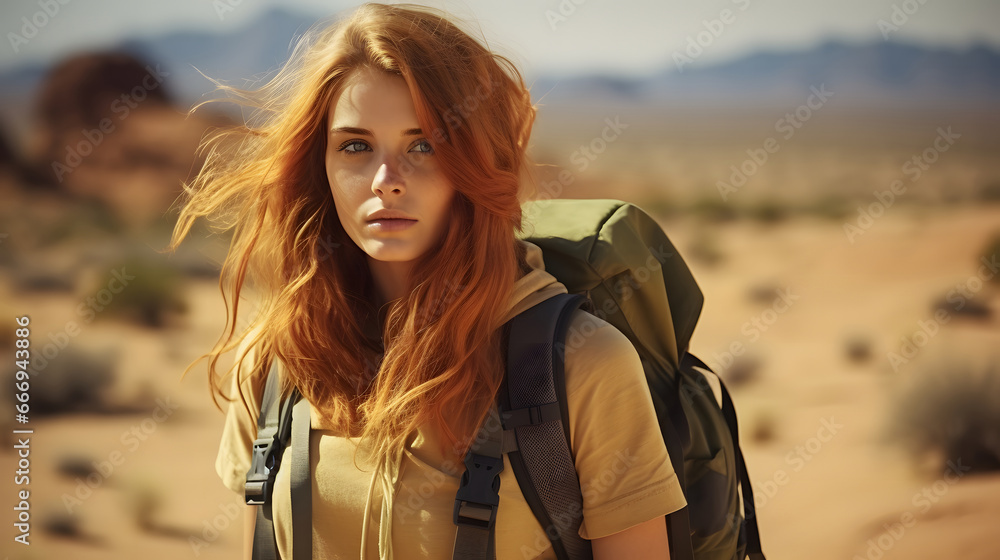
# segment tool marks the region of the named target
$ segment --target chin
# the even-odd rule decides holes
[[[404,248],[400,247],[392,248],[378,247],[364,252],[372,259],[384,262],[408,262],[417,259],[421,253],[413,247],[408,247]]]

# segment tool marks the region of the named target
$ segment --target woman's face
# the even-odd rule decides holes
[[[441,171],[428,139],[430,131],[421,131],[409,91],[403,78],[382,72],[363,70],[351,77],[344,90],[330,105],[327,121],[328,142],[325,160],[327,176],[339,218],[347,234],[369,257],[382,261],[414,261],[440,240],[447,226],[449,208],[455,191]],[[391,211],[390,215],[382,219],[372,215],[381,211]]]

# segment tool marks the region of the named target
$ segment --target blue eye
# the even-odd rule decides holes
[[[430,154],[433,153],[433,148],[428,141],[424,139],[417,142],[414,147],[411,151],[415,151],[418,153],[426,153]],[[415,149],[419,147],[421,149]]]
[[[356,154],[365,151],[370,151],[368,144],[360,140],[354,139],[347,141],[340,145],[337,151],[342,151],[351,154]],[[355,149],[348,149],[353,147]]]

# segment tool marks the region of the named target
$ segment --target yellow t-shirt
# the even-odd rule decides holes
[[[572,315],[570,328],[586,336],[586,344],[566,347],[565,366],[571,442],[583,493],[583,520],[578,534],[587,539],[603,537],[683,508],[686,502],[663,443],[638,354],[626,337],[612,325],[579,309]],[[380,484],[374,484],[372,503],[368,503],[375,466],[362,463],[363,453],[359,453],[360,471],[352,464],[353,442],[326,429],[313,407],[310,457],[313,476],[313,559],[360,559],[366,505],[370,507],[365,557],[379,558],[379,532],[391,541],[394,560],[451,559],[456,529],[451,519],[462,466],[442,459],[432,433],[419,429],[393,471],[398,473],[398,485],[391,503],[384,503]],[[505,455],[500,487],[500,503],[496,523],[496,554],[497,560],[556,559],[552,547],[528,506]],[[241,397],[229,406],[215,467],[225,485],[242,496],[257,424],[263,383],[259,376],[239,385]],[[565,290],[565,286],[544,270],[541,249],[523,240],[532,270],[516,282],[507,318]],[[283,455],[273,494],[273,518],[280,557],[291,558],[292,537],[289,480],[291,452]],[[392,516],[385,528],[379,523],[383,505]],[[250,367],[256,356],[251,348],[243,367]]]

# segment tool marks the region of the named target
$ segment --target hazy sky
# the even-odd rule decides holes
[[[478,21],[493,48],[514,57],[527,73],[544,72],[571,73],[600,70],[624,73],[642,72],[673,65],[673,53],[682,53],[689,39],[706,30],[705,20],[718,20],[725,9],[731,10],[726,22],[716,21],[717,37],[701,36],[707,45],[695,61],[700,64],[729,58],[758,47],[796,47],[810,45],[830,37],[850,39],[882,39],[878,20],[891,23],[895,5],[897,30],[888,30],[890,38],[953,46],[984,42],[1000,47],[1000,0],[703,0],[683,2],[660,0],[432,0],[423,3],[443,8],[460,17]],[[0,71],[27,61],[48,61],[78,49],[112,45],[125,37],[152,36],[175,30],[228,30],[237,28],[277,4],[321,17],[361,4],[343,0],[148,0],[32,0],[20,2],[5,1],[0,8],[0,26],[7,40],[0,50]],[[44,23],[31,38],[22,18]],[[58,11],[54,16],[43,15],[45,6]]]

